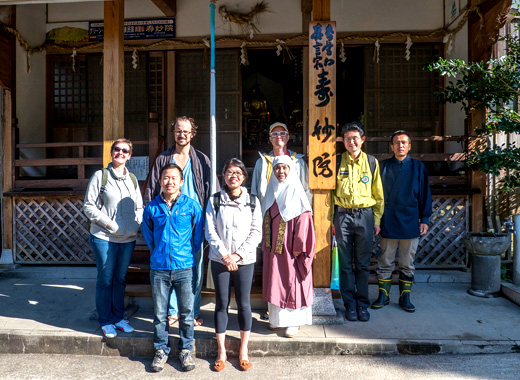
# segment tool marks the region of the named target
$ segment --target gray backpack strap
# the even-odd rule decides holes
[[[221,193],[219,192],[212,194],[213,200],[213,204],[215,212],[215,216],[219,215],[218,214],[221,202]]]
[[[376,158],[374,156],[367,154],[367,156],[371,172],[373,178],[375,172],[376,166]]]
[[[256,207],[256,196],[250,194],[250,202],[248,203],[251,209],[251,213],[254,214],[254,211]]]

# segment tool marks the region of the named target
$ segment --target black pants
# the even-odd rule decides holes
[[[374,220],[372,208],[364,208],[357,212],[351,214],[344,212],[336,212],[334,218],[334,223],[338,247],[339,269],[339,282],[341,295],[346,309],[356,309],[356,307],[369,307],[370,303],[368,293],[369,266],[372,253],[374,224]]]
[[[231,277],[233,278],[235,293],[235,297],[238,309],[238,317],[239,327],[241,331],[251,331],[252,317],[250,300],[250,296],[254,271],[254,263],[246,265],[239,265],[237,271],[229,272],[226,266],[221,263],[215,261],[211,261],[211,268],[213,280],[215,285],[216,299],[216,304],[214,317],[216,333],[225,333],[227,328],[228,320],[228,310],[230,299]]]

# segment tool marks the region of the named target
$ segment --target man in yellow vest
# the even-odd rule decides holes
[[[338,245],[339,273],[339,284],[343,302],[346,310],[345,318],[350,321],[368,321],[371,316],[367,310],[370,305],[368,293],[369,266],[372,254],[373,236],[379,234],[381,220],[384,208],[384,194],[377,160],[372,156],[365,154],[361,149],[365,140],[364,129],[360,123],[350,122],[343,127],[341,133],[345,147],[347,151],[342,154],[337,172],[337,182],[334,194],[334,231]]]
[[[290,138],[287,126],[283,123],[279,122],[274,122],[269,129],[269,140],[273,147],[272,151],[268,153],[259,152],[260,157],[256,162],[252,177],[251,194],[257,196],[261,204],[262,203],[270,176],[272,171],[272,161],[276,156],[289,155],[293,162],[293,168],[301,182],[309,200],[312,205],[312,194],[308,185],[308,167],[303,157],[303,154],[299,154],[286,148]]]

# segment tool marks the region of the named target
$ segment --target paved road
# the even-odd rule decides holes
[[[240,379],[256,379],[260,380],[283,379],[317,379],[321,380],[366,379],[388,380],[429,379],[436,380],[457,379],[479,379],[516,380],[520,379],[520,353],[495,355],[449,355],[376,357],[372,356],[314,356],[253,358],[253,368],[246,374],[237,369],[237,359],[232,359],[223,372],[217,373],[210,370],[214,359],[196,359],[196,369],[188,373],[182,373],[176,358],[171,358],[162,373],[150,373],[147,369],[151,362],[150,358],[104,357],[95,356],[37,355],[33,354],[19,355],[0,355],[0,379],[32,380],[41,379],[112,379],[164,379],[207,380],[217,378],[229,380]]]

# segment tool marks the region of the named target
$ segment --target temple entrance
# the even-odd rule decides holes
[[[242,157],[246,167],[254,167],[259,151],[268,152],[272,150],[269,140],[269,125],[277,121],[283,122],[288,126],[290,133],[289,148],[298,152],[303,152],[303,72],[302,68],[303,56],[303,49],[290,49],[293,57],[290,61],[285,55],[277,56],[275,50],[252,50],[248,51],[249,66],[242,66]]]

